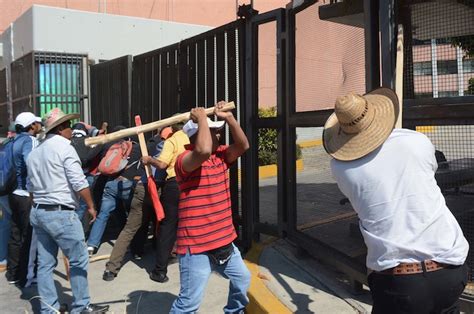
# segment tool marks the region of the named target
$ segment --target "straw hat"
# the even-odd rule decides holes
[[[80,117],[80,114],[75,113],[71,114],[66,114],[59,108],[54,108],[48,112],[43,118],[43,123],[45,127],[45,132],[46,134],[59,125],[66,121],[76,119]]]
[[[335,111],[328,119],[325,124],[323,134],[323,142],[326,152],[337,160],[346,161],[358,159],[368,154],[376,149],[383,144],[393,130],[399,111],[399,107],[398,98],[393,90],[386,88],[380,88],[362,96],[353,93],[337,98],[335,106]]]

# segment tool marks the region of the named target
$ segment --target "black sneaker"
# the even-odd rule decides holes
[[[165,275],[167,274],[160,273],[153,271],[149,274],[150,279],[157,282],[164,283],[169,281],[169,278]]]
[[[61,314],[65,314],[69,312],[68,305],[64,303],[60,305],[59,312]]]
[[[6,272],[5,275],[6,278],[8,283],[11,284],[15,284],[19,283],[20,280],[16,278],[8,272]]]
[[[117,274],[107,270],[105,270],[103,274],[102,279],[105,281],[113,281],[117,275]]]
[[[81,314],[99,314],[107,312],[108,308],[109,310],[109,305],[103,305],[89,304],[85,309],[81,311]]]
[[[133,259],[138,261],[141,260],[142,260],[142,255],[140,254],[135,253],[134,255],[133,253]]]

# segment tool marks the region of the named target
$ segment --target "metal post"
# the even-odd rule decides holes
[[[379,47],[380,43],[379,36],[379,1],[364,0],[364,20],[365,42],[365,57],[366,79],[366,90],[367,92],[380,86],[380,58]]]
[[[433,97],[438,99],[439,95],[438,79],[437,60],[437,52],[436,39],[431,39],[431,53],[432,73],[432,83]]]
[[[390,88],[394,88],[395,64],[396,48],[395,23],[394,0],[380,0],[379,15],[380,20],[379,21],[381,36],[381,48],[382,54],[381,58],[382,68],[382,86]]]
[[[82,74],[83,83],[82,81],[83,91],[81,97],[83,101],[83,111],[84,117],[83,115],[84,120],[88,123],[92,123],[91,118],[91,111],[89,99],[89,75],[88,58],[84,56],[81,60],[82,68]]]
[[[246,208],[242,211],[244,229],[243,234],[243,240],[244,246],[250,247],[254,234],[254,222],[258,216],[258,180],[257,169],[258,165],[257,150],[257,132],[253,124],[252,118],[255,114],[255,106],[257,102],[256,83],[257,85],[257,66],[256,59],[258,55],[257,49],[258,29],[254,28],[251,17],[245,19],[245,84],[243,106],[243,111],[244,115],[243,120],[244,131],[248,138],[250,146],[249,150],[242,158],[242,193],[245,197],[242,200],[242,208]]]

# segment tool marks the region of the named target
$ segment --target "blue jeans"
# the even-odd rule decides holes
[[[0,264],[6,264],[8,253],[8,242],[10,238],[11,222],[10,224],[11,218],[11,210],[9,206],[8,200],[8,196],[0,196],[0,209],[1,213],[0,224]]]
[[[129,207],[133,193],[134,181],[124,179],[122,180],[115,179],[107,182],[105,186],[102,198],[100,210],[95,221],[92,226],[91,232],[87,241],[88,246],[98,248],[100,244],[104,232],[111,212],[115,210],[118,201],[121,200],[125,202],[127,207]]]
[[[32,208],[30,216],[30,222],[36,232],[38,239],[38,271],[37,278],[38,292],[42,299],[41,308],[41,313],[49,313],[54,312],[46,304],[56,309],[60,307],[53,277],[53,271],[57,265],[58,246],[62,250],[63,254],[68,257],[70,270],[70,282],[73,295],[72,313],[81,312],[90,302],[87,275],[89,260],[82,227],[77,215],[74,211],[46,211],[40,208]]]
[[[250,273],[243,261],[239,250],[234,246],[234,251],[231,257],[227,263],[221,266],[216,265],[210,261],[208,255],[204,253],[198,254],[190,254],[189,252],[184,255],[179,255],[180,280],[181,284],[180,292],[178,297],[173,303],[170,313],[195,313],[199,308],[210,275],[213,270],[230,280],[229,288],[229,292],[227,304],[224,308],[224,313],[242,313],[249,301],[247,293],[250,283]]]
[[[76,211],[80,220],[82,221],[85,213],[88,208],[87,205],[87,203],[81,198],[80,200],[79,207]],[[86,180],[87,180],[89,184],[89,188],[91,189],[91,193],[92,195],[92,190],[91,188],[94,182],[95,178],[96,177],[90,174],[87,174],[86,176]]]

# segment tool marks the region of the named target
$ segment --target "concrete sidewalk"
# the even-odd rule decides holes
[[[146,254],[141,261],[130,260],[126,263],[116,278],[110,282],[103,281],[102,276],[107,260],[90,263],[88,277],[92,303],[109,304],[111,313],[168,313],[172,303],[179,293],[179,272],[177,260],[172,260],[169,266],[168,273],[170,280],[166,283],[158,283],[149,279],[148,272],[153,269],[155,257],[153,249],[147,246]],[[21,290],[7,282],[4,273],[0,273],[0,304],[2,313],[38,313],[40,308],[36,286],[29,287]],[[203,313],[222,313],[227,300],[228,286],[228,281],[218,275],[213,273],[210,278],[200,310]],[[69,283],[66,279],[64,264],[60,252],[56,270],[54,275],[60,302],[70,304],[72,300],[72,295]],[[97,255],[110,254],[112,247],[109,243],[103,243]]]
[[[350,286],[344,274],[321,264],[309,256],[302,257],[298,255],[296,247],[284,240],[276,240],[262,246],[255,246],[248,256],[249,269],[251,269],[253,281],[249,293],[252,302],[249,307],[251,313],[371,313],[371,297],[367,287],[364,287],[364,292],[358,295],[354,295],[349,292]],[[258,267],[252,267],[252,261],[258,261]]]
[[[348,292],[349,286],[344,280],[344,275],[321,265],[309,257],[305,258],[297,257],[295,248],[284,240],[277,240],[265,245],[255,245],[246,257],[246,262],[252,273],[252,280],[249,296],[251,302],[247,309],[248,313],[350,313],[361,313],[370,312],[370,296],[368,291],[358,296],[353,296]],[[169,282],[162,284],[149,280],[147,272],[153,268],[154,252],[149,247],[147,253],[141,261],[130,260],[125,264],[115,281],[108,282],[102,281],[102,273],[105,268],[106,260],[91,263],[89,270],[89,284],[93,303],[110,304],[110,313],[168,313],[171,305],[179,291],[179,272],[177,260],[172,261],[169,267]],[[0,302],[3,313],[38,313],[39,309],[36,286],[21,290],[13,285],[8,285],[3,273],[0,276]],[[222,313],[227,300],[229,282],[216,274],[212,274],[208,284],[203,302],[199,311],[201,313]],[[71,292],[69,283],[66,279],[64,265],[60,257],[54,276],[61,303],[71,303]],[[103,243],[97,255],[109,254],[112,248],[111,244]]]

